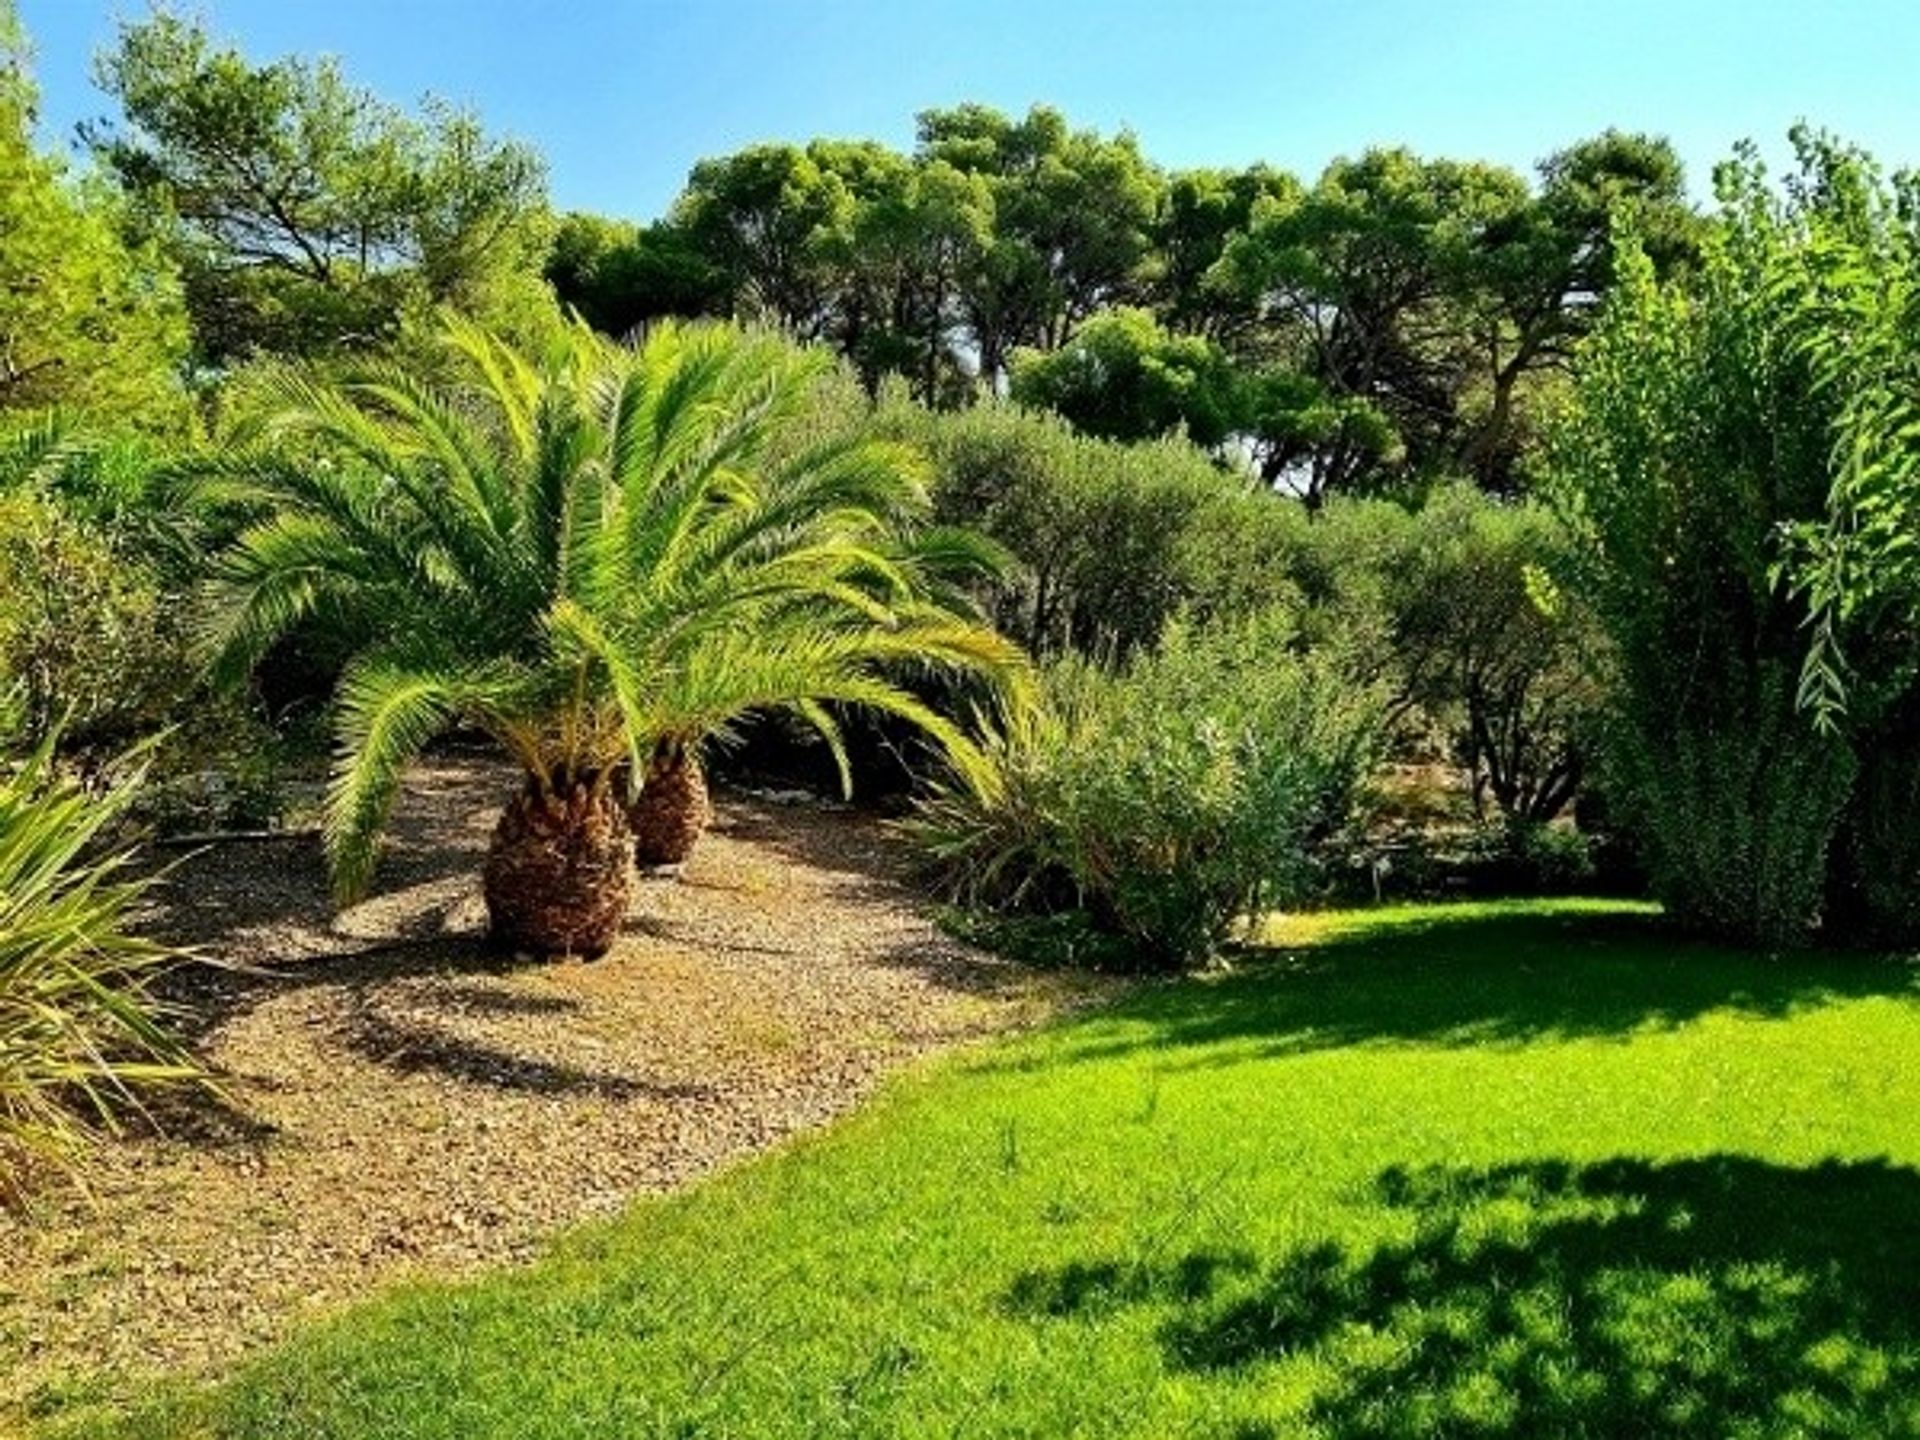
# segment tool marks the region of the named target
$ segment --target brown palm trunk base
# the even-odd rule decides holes
[[[484,871],[484,895],[490,919],[490,941],[500,949],[544,955],[575,955],[595,959],[611,947],[620,932],[632,890],[631,834],[617,797],[582,783],[568,793],[547,801],[530,785],[508,804],[496,828]]]
[[[712,807],[702,768],[696,758],[684,755],[666,762],[651,774],[627,815],[634,837],[634,860],[644,868],[683,864],[711,821]]]

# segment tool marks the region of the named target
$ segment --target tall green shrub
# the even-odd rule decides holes
[[[1217,469],[1198,448],[1178,438],[1129,445],[1078,435],[1059,417],[1002,405],[984,405],[962,413],[939,414],[901,405],[883,412],[883,426],[925,451],[935,466],[934,500],[938,520],[982,531],[1007,548],[1020,561],[1017,571],[987,598],[995,623],[1036,654],[1078,653],[1122,656],[1153,643],[1184,600],[1183,538],[1198,513],[1224,495],[1249,495],[1249,482]]]
[[[60,504],[39,494],[0,494],[0,749],[13,742],[36,747],[61,727],[72,744],[123,744],[161,723],[167,703],[181,690],[185,639],[167,622],[160,587],[143,565],[119,552],[99,529],[74,520]]]
[[[1801,677],[1800,700],[1824,732],[1850,738],[1862,769],[1845,821],[1830,894],[1830,919],[1876,938],[1920,938],[1920,690],[1915,683],[1920,644],[1920,203],[1920,180],[1908,173],[1888,182],[1865,155],[1824,136],[1802,134],[1801,203],[1776,217],[1792,233],[1791,264],[1776,267],[1773,284],[1792,354],[1807,367],[1814,396],[1828,421],[1830,484],[1822,514],[1791,528],[1782,574],[1811,608],[1811,645]]]
[[[1554,516],[1538,504],[1504,501],[1463,485],[1439,488],[1403,528],[1403,546],[1381,579],[1401,694],[1426,712],[1467,772],[1478,811],[1490,800],[1498,817],[1514,830],[1550,822],[1572,801],[1584,777],[1591,725],[1603,697],[1593,666],[1598,636],[1580,599],[1553,586],[1548,571],[1566,540]]]
[[[1823,515],[1832,483],[1837,393],[1821,381],[1801,340],[1808,280],[1821,264],[1820,236],[1852,223],[1862,196],[1852,161],[1801,136],[1802,175],[1779,197],[1747,154],[1721,171],[1722,216],[1698,268],[1685,282],[1656,283],[1651,265],[1630,242],[1620,251],[1620,282],[1584,355],[1574,398],[1553,442],[1550,486],[1580,541],[1576,581],[1609,638],[1615,685],[1607,746],[1612,800],[1639,835],[1654,883],[1683,917],[1728,934],[1773,942],[1799,934],[1818,920],[1831,848],[1857,770],[1853,748],[1836,728],[1818,729],[1795,693],[1809,650],[1809,605],[1776,581],[1783,530]]]

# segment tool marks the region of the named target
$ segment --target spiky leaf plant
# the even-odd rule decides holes
[[[131,934],[127,922],[143,887],[125,875],[125,855],[100,850],[103,833],[121,813],[134,788],[131,781],[98,799],[53,774],[50,742],[18,768],[0,769],[0,1204],[20,1199],[30,1171],[70,1166],[91,1136],[114,1127],[117,1115],[136,1105],[142,1087],[190,1082],[200,1073],[179,1042],[160,1025],[145,992],[148,981],[174,956],[164,947]]]
[[[826,701],[867,706],[914,721],[967,769],[984,764],[964,734],[902,686],[902,664],[973,674],[1006,691],[1024,684],[1025,662],[1014,646],[943,602],[931,542],[902,539],[926,507],[920,462],[900,446],[844,437],[771,461],[768,441],[799,412],[824,360],[776,336],[721,326],[660,325],[634,350],[575,329],[548,355],[528,357],[465,323],[448,322],[446,372],[435,378],[374,364],[329,376],[289,369],[263,383],[258,412],[209,484],[220,499],[252,506],[258,517],[219,562],[213,641],[227,675],[243,673],[296,624],[316,616],[345,627],[360,643],[338,689],[337,761],[324,829],[338,893],[352,899],[368,886],[381,830],[409,760],[456,723],[490,732],[525,768],[526,785],[503,819],[487,868],[487,894],[495,939],[515,948],[597,954],[616,933],[630,875],[625,811],[663,739],[708,731],[751,707],[795,707],[833,734]]]

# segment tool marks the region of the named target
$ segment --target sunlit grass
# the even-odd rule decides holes
[[[1657,916],[1660,907],[1650,902],[1572,896],[1531,899],[1486,899],[1443,904],[1395,903],[1360,909],[1303,911],[1271,914],[1247,938],[1256,945],[1275,948],[1308,947],[1331,939],[1386,935],[1399,931],[1429,929],[1438,926],[1456,928],[1476,922],[1517,918],[1538,920],[1558,917]]]
[[[399,1292],[305,1335],[211,1394],[170,1396],[132,1422],[127,1435],[367,1439],[886,1436],[1678,1436],[1899,1435],[1920,1430],[1920,998],[1911,963],[1855,956],[1761,957],[1675,941],[1643,907],[1567,903],[1396,910],[1274,923],[1275,954],[1219,976],[1144,986],[1120,1006],[935,1066],[816,1140],[571,1239],[539,1265],[472,1284]],[[99,1412],[74,1411],[55,1430],[99,1434]]]

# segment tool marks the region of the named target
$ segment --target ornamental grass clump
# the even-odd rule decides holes
[[[31,1176],[40,1172],[72,1172],[88,1141],[138,1107],[143,1089],[195,1081],[201,1073],[178,1039],[166,1030],[147,990],[152,979],[174,956],[166,947],[131,933],[130,918],[143,886],[126,875],[127,854],[105,847],[105,836],[135,793],[136,776],[99,798],[54,772],[50,742],[16,768],[0,770],[0,1205],[20,1202]]]

